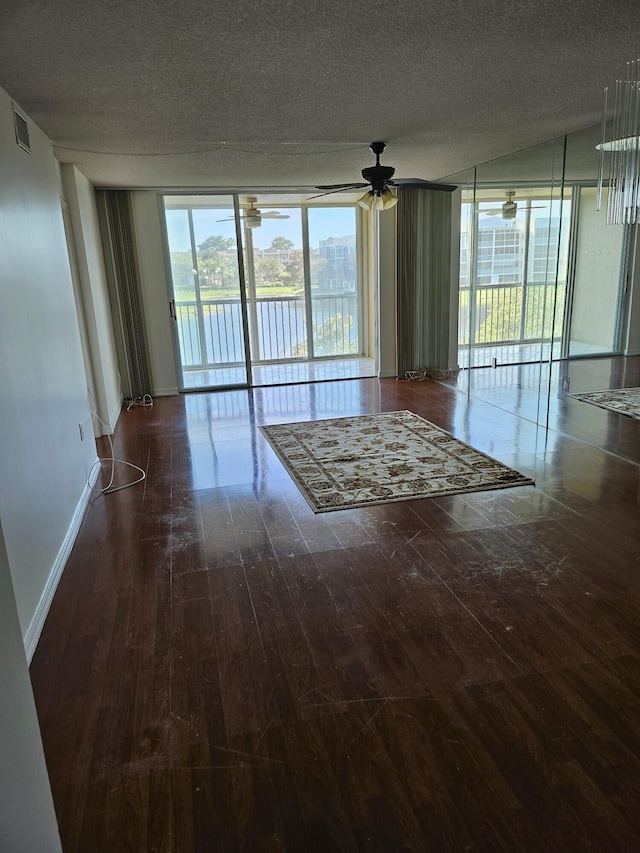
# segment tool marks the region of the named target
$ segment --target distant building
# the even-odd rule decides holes
[[[269,247],[265,249],[262,249],[254,247],[254,257],[268,259],[273,259],[284,264],[291,262],[294,257],[295,249],[284,249]]]
[[[320,290],[328,291],[355,292],[357,284],[356,247],[356,234],[339,237],[332,237],[319,241],[319,257],[324,260],[325,264],[319,264],[317,273],[314,277],[314,282]]]
[[[558,258],[558,242],[560,238],[560,220],[558,216],[554,216],[530,220],[528,234],[525,229],[526,221],[505,222],[498,215],[479,219],[477,236],[476,287],[495,285],[521,285],[525,277],[528,284],[554,282]],[[461,269],[461,289],[470,286],[470,234],[464,230],[461,235],[460,265]],[[561,267],[560,278],[564,276],[565,270]]]

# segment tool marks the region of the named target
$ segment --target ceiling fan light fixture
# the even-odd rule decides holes
[[[382,192],[371,190],[364,194],[358,201],[358,205],[368,210],[384,210],[389,209],[396,205],[398,201],[397,197],[389,188],[385,188]]]
[[[380,197],[383,203],[383,209],[387,210],[395,206],[398,202],[398,197],[388,188],[386,188]]]
[[[245,215],[244,219],[245,227],[253,229],[261,226],[261,215]]]

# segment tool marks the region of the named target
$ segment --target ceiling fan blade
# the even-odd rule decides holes
[[[504,208],[496,208],[498,209],[486,210],[481,211],[482,215],[490,216],[494,216],[503,215],[505,212]],[[517,204],[516,212],[527,210],[538,209],[542,209],[545,205],[537,206],[522,206],[521,204]],[[514,212],[513,208],[507,208],[507,212]],[[513,204],[516,204],[514,201]]]
[[[321,190],[326,190],[337,191],[341,189],[357,188],[369,186],[369,184],[364,182],[352,182],[350,183],[339,184],[331,185],[317,186],[314,188]]]
[[[437,191],[452,192],[458,188],[453,185],[443,184],[432,182],[417,178],[409,178],[405,179],[399,178],[395,178],[387,183],[392,186],[413,186]]]
[[[270,212],[264,213],[260,211],[259,213],[250,214],[251,218],[270,219],[288,219],[291,217],[286,214],[282,214],[278,212]],[[235,217],[231,216],[224,219],[218,220],[216,222],[226,222],[233,221]],[[246,217],[246,215],[241,214],[239,218],[243,221]]]
[[[308,197],[308,200],[319,198],[327,195],[346,191],[350,189],[357,189],[367,187],[371,185],[364,183],[362,184],[353,184],[335,187],[329,189],[325,192],[312,196]],[[320,186],[318,189],[322,189]]]

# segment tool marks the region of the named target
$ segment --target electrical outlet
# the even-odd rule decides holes
[[[564,391],[568,391],[570,386],[570,378],[566,376],[562,378],[562,390]]]
[[[80,440],[83,441],[84,441],[84,428],[82,423],[79,424]]]

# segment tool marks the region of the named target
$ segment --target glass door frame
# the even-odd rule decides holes
[[[248,311],[244,257],[241,220],[240,216],[239,193],[233,193],[234,214],[235,218],[236,246],[237,250],[241,308],[242,324],[245,358],[245,366],[246,384],[237,387],[252,388],[252,368],[249,315]]]
[[[305,304],[307,360],[314,360],[314,355],[313,312],[312,308],[311,283],[311,263],[309,239],[308,218],[308,206],[304,205],[301,209],[302,239],[304,280],[304,298]]]
[[[196,191],[190,192],[182,190],[159,192],[158,196],[162,225],[162,235],[165,253],[166,282],[169,299],[169,312],[172,323],[174,347],[174,360],[179,393],[185,393],[233,389],[243,389],[252,387],[252,378],[245,268],[240,215],[239,194],[235,192]],[[244,361],[245,381],[218,385],[207,385],[200,387],[185,387],[177,314],[175,302],[175,289],[171,261],[171,253],[166,220],[166,208],[165,200],[173,197],[197,197],[201,198],[214,197],[231,199],[234,217],[234,228],[237,259]],[[193,267],[196,272],[194,276],[195,292],[197,307],[197,319],[201,341],[200,347],[207,345],[202,322],[200,280],[195,252],[195,238],[193,222],[193,206],[185,205],[188,216],[190,245]]]

